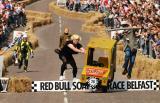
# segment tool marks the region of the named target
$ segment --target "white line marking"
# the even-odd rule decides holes
[[[59,35],[61,35],[62,31],[62,20],[60,15],[59,17]]]
[[[68,98],[66,97],[64,97],[64,103],[68,103]]]
[[[62,20],[60,15],[59,17],[59,35],[61,35],[62,31]],[[67,92],[65,92],[67,91],[63,92],[64,98],[64,103],[69,103],[68,100],[67,96]],[[65,77],[66,74],[64,70],[64,77],[66,80],[66,75]]]
[[[67,96],[67,92],[65,91],[63,92],[64,98],[64,103],[69,103],[68,100]],[[64,71],[64,75],[65,77],[65,73]]]
[[[65,95],[63,96],[67,96],[67,92],[62,93]]]
[[[61,16],[59,16],[59,24],[61,24],[62,23],[61,18]]]

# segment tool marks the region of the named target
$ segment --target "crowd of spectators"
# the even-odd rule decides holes
[[[68,9],[72,11],[73,10],[83,12],[87,11],[87,12],[92,10],[94,11],[98,11],[105,14],[106,16],[104,19],[104,23],[106,27],[111,27],[112,29],[116,28],[125,27],[136,27],[140,29],[134,30],[134,36],[136,39],[136,41],[138,49],[141,50],[144,55],[155,58],[160,58],[160,1],[158,0],[67,0],[67,1],[66,5]],[[119,33],[117,31],[115,35],[116,35],[118,39],[121,39],[127,36],[123,36],[128,33],[125,32],[127,31]]]
[[[138,49],[140,49],[144,55],[146,55],[149,57],[155,58],[159,58],[160,60],[160,5],[159,7],[160,1],[158,0],[112,0],[106,7],[104,12],[105,12],[107,16],[106,16],[105,20],[104,20],[107,27],[115,28],[124,27],[130,27],[134,28],[136,27],[140,29],[134,30],[134,35],[137,45]],[[124,38],[123,37],[126,31],[125,32],[117,33],[116,35],[118,39]]]
[[[25,8],[24,4],[18,2],[21,0],[0,0],[0,48],[2,48],[4,43],[6,42],[8,38],[12,31],[16,29],[18,27],[23,26],[23,28],[26,24],[26,21]]]
[[[91,11],[89,10],[99,11],[106,14],[106,18],[104,20],[104,24],[108,27],[114,28],[125,27],[137,27],[141,29],[136,30],[135,35],[134,33],[135,36],[138,48],[141,49],[143,54],[155,58],[160,58],[160,52],[159,48],[160,42],[160,17],[160,5],[159,7],[160,1],[158,0],[97,0],[82,0],[84,1],[76,0],[68,0],[66,4],[66,5],[69,10],[82,11]],[[119,39],[123,38],[123,35],[127,33],[122,32],[124,33],[115,34],[117,35]]]
[[[78,11],[83,12],[94,11],[98,11],[99,9],[100,4],[100,0],[67,0],[66,5],[67,8],[72,11],[73,10],[77,11],[78,13]]]

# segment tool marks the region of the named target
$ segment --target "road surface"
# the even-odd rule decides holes
[[[64,28],[65,27],[69,27],[71,33],[76,33],[80,35],[81,35],[82,39],[81,43],[85,46],[87,43],[90,37],[94,35],[94,33],[85,33],[81,31],[81,26],[83,23],[83,21],[81,21],[69,19],[55,15],[52,11],[53,17],[53,23],[49,25],[38,28],[35,29],[35,32],[39,40],[39,45],[40,45],[35,51],[35,58],[31,59],[29,63],[29,72],[25,73],[24,74],[23,70],[18,70],[18,68],[13,66],[9,66],[9,76],[18,75],[24,75],[29,77],[33,79],[34,80],[58,80],[59,78],[61,62],[58,58],[58,55],[54,53],[54,49],[58,47],[60,32],[63,32]],[[159,103],[160,92],[152,91],[144,91],[142,92],[123,92],[101,93],[97,93],[75,92],[47,92],[27,93],[12,93],[0,94],[0,103]],[[48,8],[48,4],[54,0],[40,0],[28,6],[27,5],[27,9],[45,12],[49,12]],[[78,79],[79,77],[84,63],[84,55],[80,54],[75,56],[78,68]],[[126,77],[122,76],[121,73],[121,68],[117,68],[116,78],[117,80],[126,79]],[[68,80],[72,80],[72,73],[71,69],[67,69],[66,74],[65,72],[66,77]],[[60,22],[62,26],[62,28],[60,28],[60,27]]]

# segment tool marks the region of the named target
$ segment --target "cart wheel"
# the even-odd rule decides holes
[[[96,88],[90,87],[89,86],[89,91],[93,93],[97,91],[97,88],[95,87]]]
[[[102,86],[101,89],[102,87],[102,92],[105,93],[109,90],[108,89],[107,86]]]

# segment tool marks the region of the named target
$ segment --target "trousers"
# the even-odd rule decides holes
[[[65,56],[61,54],[59,54],[59,58],[60,58],[62,62],[60,75],[63,76],[63,74],[66,68],[67,64],[70,64],[73,69],[72,71],[73,75],[73,78],[75,78],[77,74],[77,66],[75,61],[72,55]]]

